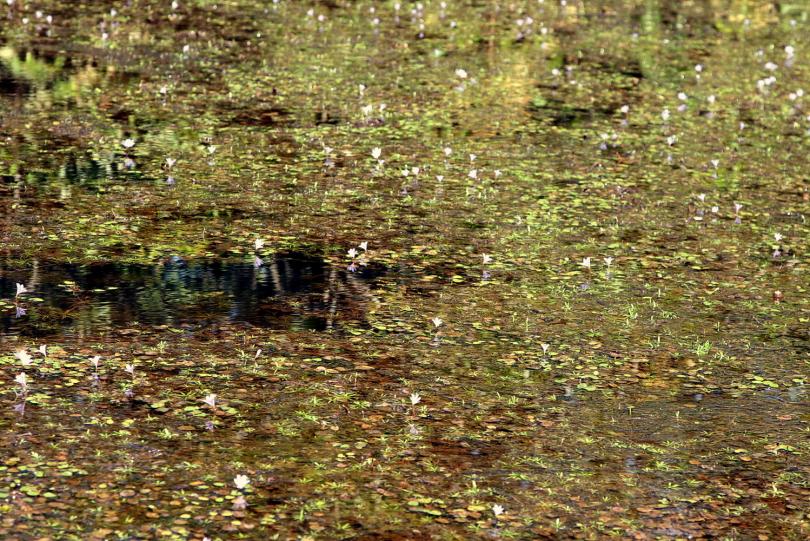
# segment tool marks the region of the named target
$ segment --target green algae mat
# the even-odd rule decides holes
[[[98,1],[8,0],[0,5],[0,539],[11,541],[192,540],[806,540],[810,530],[810,3],[745,0],[266,0]]]

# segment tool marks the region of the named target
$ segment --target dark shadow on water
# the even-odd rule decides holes
[[[28,269],[12,268],[0,264],[0,333],[32,336],[94,333],[139,326],[182,326],[229,322],[240,322],[268,328],[327,330],[346,320],[362,322],[365,302],[370,298],[369,282],[381,273],[381,268],[362,268],[354,273],[330,265],[318,257],[294,253],[265,258],[265,264],[257,268],[252,263],[228,261],[202,261],[186,262],[176,256],[158,265],[103,263],[83,266],[60,263],[44,263]],[[17,283],[24,283],[31,292],[21,296],[18,305],[24,308],[25,314],[19,316],[13,301]]]
[[[31,93],[32,87],[28,82],[16,77],[0,62],[0,96],[10,96],[23,97]]]

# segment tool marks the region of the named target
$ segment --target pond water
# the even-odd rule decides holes
[[[101,2],[17,0],[0,4],[0,429],[0,537],[10,539],[304,539],[658,539],[803,540],[810,537],[808,372],[810,367],[810,165],[810,6],[803,2],[754,2],[738,0],[296,1],[204,0]]]

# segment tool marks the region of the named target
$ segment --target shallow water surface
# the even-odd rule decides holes
[[[810,537],[808,374],[810,366],[810,166],[810,11],[804,2],[626,0],[385,2],[208,0],[97,2],[0,1],[0,443],[0,538],[79,540],[148,539],[402,539],[643,539],[804,540]]]

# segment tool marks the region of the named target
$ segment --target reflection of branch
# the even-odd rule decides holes
[[[339,288],[337,268],[333,265],[330,269],[326,291],[324,295],[326,302],[329,302],[329,315],[327,319],[327,328],[329,329],[333,328],[334,322],[336,317],[338,297],[337,292],[337,286]]]
[[[270,274],[273,286],[276,292],[280,294],[283,293],[283,287],[281,282],[279,269],[278,266],[278,261],[275,256],[270,266]]]
[[[371,289],[368,284],[358,278],[355,274],[352,273],[347,275],[347,280],[355,291],[360,293],[364,297],[366,301],[371,302],[379,306],[381,302],[377,296],[373,294]]]
[[[38,259],[34,259],[33,261],[31,277],[28,282],[27,286],[30,291],[34,291],[39,283],[40,281],[39,264]]]

